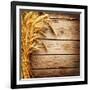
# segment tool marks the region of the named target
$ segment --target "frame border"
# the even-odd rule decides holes
[[[88,27],[87,29],[88,25],[88,20],[87,22],[88,16],[88,7],[83,5],[77,5],[61,4],[45,3],[40,3],[30,2],[26,2],[12,1],[11,4],[11,32],[10,36],[11,34],[10,40],[11,38],[10,47],[11,63],[11,87],[12,89],[17,88],[25,88],[40,87],[46,87],[55,86],[59,86],[74,85],[87,84],[88,82],[88,63],[87,65],[88,61],[87,59],[88,55],[88,41],[87,43],[88,39],[88,33],[87,35],[88,31]],[[84,81],[80,81],[66,82],[60,82],[52,83],[36,84],[27,84],[17,85],[16,82],[16,77],[17,79],[16,74],[16,7],[17,5],[28,6],[36,6],[51,7],[57,7],[68,8],[83,9],[85,10],[84,17],[85,17],[85,21],[84,23],[85,27],[84,30],[85,28],[84,33],[85,36],[84,41],[85,41],[84,45],[85,43],[84,48],[85,52],[84,53],[85,57],[84,60],[85,66],[84,71],[85,69],[84,76]]]

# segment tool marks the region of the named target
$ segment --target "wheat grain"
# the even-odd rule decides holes
[[[40,12],[31,11],[29,12],[25,12],[24,15],[22,13],[21,18],[21,51],[22,49],[21,54],[21,78],[29,78],[33,77],[32,69],[30,63],[31,63],[30,60],[31,60],[30,55],[32,53],[35,51],[39,50],[41,48],[36,44],[40,42],[40,35],[44,36],[45,38],[45,33],[43,29],[42,29],[44,24],[47,23],[48,26],[52,29],[54,34],[56,35],[55,31],[53,29],[49,23],[45,21],[48,21],[49,17],[48,18],[48,14],[43,13],[43,14],[38,13]],[[42,44],[44,47],[47,52],[47,47],[43,41]]]

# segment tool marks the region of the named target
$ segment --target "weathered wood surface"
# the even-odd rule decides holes
[[[47,52],[46,50],[42,44],[40,42],[39,48],[40,46],[40,50],[36,52],[32,53],[35,54],[79,54],[80,53],[79,48],[80,50],[80,42],[78,41],[66,41],[52,40],[42,40],[42,41],[45,45],[46,49],[47,47]]]
[[[53,12],[49,13],[51,12],[48,13],[50,18],[52,19],[56,18],[54,19],[58,18],[56,19],[61,19],[70,20],[68,21],[73,20],[73,21],[76,20],[80,20],[80,13],[75,14],[77,13],[71,13],[59,12],[51,13]]]
[[[63,67],[61,68],[66,67],[71,68],[69,67],[73,68],[72,67],[76,68],[74,67],[78,68],[77,67],[79,68],[80,64],[79,66],[80,62],[80,60],[79,55],[32,55],[31,58],[31,65],[32,69],[36,69],[47,68],[45,69],[50,68],[58,68]]]
[[[68,76],[75,76],[80,75],[80,71],[79,68],[65,68],[61,69],[39,69],[41,70],[37,69],[38,70],[34,69],[36,70],[32,70],[33,77],[39,77],[37,78],[41,77],[39,78],[44,77],[55,77]]]
[[[40,42],[38,45],[40,48],[40,50],[36,52],[33,53],[30,58],[31,62],[33,76],[34,78],[49,77],[55,77],[72,76],[76,76],[80,75],[80,43],[80,19],[80,15],[78,14],[72,13],[74,14],[62,13],[58,13],[54,12],[56,13],[49,13],[49,17],[51,18],[51,22],[49,22],[56,34],[56,37],[54,34],[50,29],[50,28],[45,25],[44,25],[42,29],[45,31],[45,36],[42,36],[41,34],[41,40],[45,45],[47,49],[47,52],[46,50]],[[42,23],[38,23],[37,26],[38,26]],[[55,55],[52,55],[53,54]]]
[[[52,22],[49,22],[56,34],[56,37],[51,30],[50,29],[50,28],[45,26],[42,28],[45,32],[45,36],[42,36],[41,34],[41,38],[45,38],[48,39],[46,38],[52,39],[56,39],[54,38],[59,39],[66,39],[79,40],[80,38],[80,24],[79,26],[80,21],[79,20],[71,21],[66,20],[62,19],[63,20],[57,19],[52,19]],[[37,27],[39,24],[38,22],[38,24]]]

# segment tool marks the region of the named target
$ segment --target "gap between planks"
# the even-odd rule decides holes
[[[36,55],[34,56],[41,55],[39,56],[48,55],[81,55],[79,54],[30,54],[32,55]]]
[[[81,68],[79,67],[60,67],[58,68],[32,68],[32,70],[40,70],[51,69],[70,69],[77,68]]]
[[[41,40],[51,40],[62,41],[81,41],[78,39],[79,40],[69,39],[57,39],[45,38],[38,38]]]

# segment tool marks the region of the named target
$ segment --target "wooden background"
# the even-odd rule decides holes
[[[52,21],[51,23],[52,27],[55,31],[57,35],[57,36],[54,35],[51,30],[48,30],[51,28],[43,27],[44,30],[45,28],[45,35],[46,37],[41,36],[41,41],[45,44],[47,48],[47,53],[45,50],[40,43],[39,47],[41,47],[42,48],[38,51],[32,54],[31,57],[30,57],[33,76],[34,77],[52,77],[69,76],[76,76],[80,75],[80,44],[80,25],[79,14],[57,13],[48,13]]]

